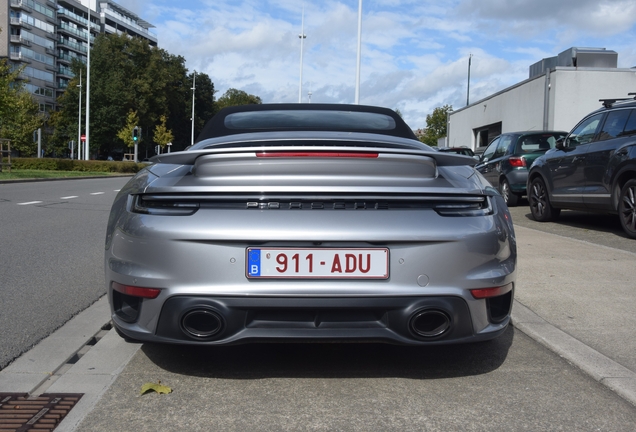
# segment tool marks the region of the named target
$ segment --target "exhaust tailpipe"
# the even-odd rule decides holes
[[[432,338],[440,336],[447,332],[451,326],[451,320],[449,316],[446,312],[436,309],[426,309],[415,313],[410,320],[410,328],[412,332],[421,337],[426,338]]]
[[[222,330],[224,323],[223,318],[216,312],[207,308],[192,309],[184,315],[181,320],[181,328],[184,333],[193,338],[198,339],[207,339],[217,334]]]

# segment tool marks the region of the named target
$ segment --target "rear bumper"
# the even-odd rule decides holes
[[[408,345],[425,345],[472,342],[492,339],[502,334],[508,326],[513,295],[511,291],[506,298],[483,300],[488,310],[489,324],[477,334],[474,330],[468,304],[463,298],[452,296],[429,297],[331,298],[296,298],[177,296],[168,299],[164,304],[159,317],[155,334],[147,333],[133,323],[124,323],[114,312],[113,322],[122,333],[134,339],[169,343],[207,345],[224,345],[254,342],[296,342],[300,341],[327,342],[378,342]],[[499,302],[495,307],[490,307],[489,302]]]
[[[525,194],[526,190],[528,174],[528,170],[524,168],[525,169],[518,169],[510,171],[506,176],[509,182],[512,192],[519,194]]]

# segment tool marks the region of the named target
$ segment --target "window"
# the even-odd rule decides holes
[[[229,129],[259,130],[257,129],[276,130],[303,129],[343,131],[358,130],[392,130],[397,127],[394,119],[384,114],[363,112],[333,111],[304,110],[300,111],[278,110],[270,111],[260,111],[244,112],[229,114],[225,119],[225,126]]]
[[[39,103],[39,111],[42,112],[46,112],[46,113],[54,111],[53,110],[53,105],[48,103]]]
[[[568,147],[577,147],[575,146],[586,144],[592,141],[595,135],[601,120],[605,113],[600,113],[586,119],[577,126],[570,134],[568,138]]]
[[[538,134],[534,135],[524,136],[519,143],[517,153],[529,153],[537,151],[544,151],[555,147],[557,140],[563,138],[565,134]]]
[[[636,134],[636,110],[633,109],[629,112],[631,113],[628,120],[627,121],[624,130],[620,135],[621,136],[631,135]]]
[[[492,141],[490,145],[487,147],[482,156],[482,160],[485,160],[483,161],[489,160],[493,158],[498,145],[500,141],[500,138],[496,138],[496,139]]]
[[[504,156],[506,154],[512,140],[512,136],[508,135],[505,135],[501,137],[500,142],[496,149],[494,157],[497,158]]]
[[[630,114],[630,110],[622,109],[620,110],[611,111],[608,115],[605,121],[602,129],[599,135],[599,140],[605,140],[615,138],[621,135],[624,129]]]

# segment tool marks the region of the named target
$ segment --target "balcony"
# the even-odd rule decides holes
[[[31,41],[22,38],[18,35],[11,35],[10,38],[10,42],[13,43],[18,43],[25,46],[31,46]]]
[[[59,8],[58,11],[58,16],[63,15],[68,18],[74,21],[75,22],[80,23],[87,26],[88,24],[88,20],[64,8]]]
[[[10,60],[14,61],[18,61],[27,63],[31,63],[31,60],[23,56],[22,57],[22,53],[11,52],[9,55]]]
[[[60,20],[58,26],[58,33],[66,33],[71,34],[75,36],[77,36],[83,39],[87,39],[88,35],[88,33],[80,30],[69,25],[65,22]]]
[[[10,3],[11,7],[21,9],[30,13],[32,13],[33,9],[27,5],[21,0],[11,0]]]
[[[85,53],[87,52],[87,50],[86,46],[76,43],[75,43],[63,38],[58,38],[58,43],[73,50]]]
[[[60,51],[57,56],[58,62],[71,63],[76,60],[81,62],[85,64],[86,62],[86,57],[75,55],[71,55]]]
[[[52,48],[45,48],[45,52],[48,54],[53,55],[55,55],[55,50]]]
[[[59,75],[63,77],[67,77],[71,78],[75,76],[74,74],[70,68],[63,67],[59,67],[57,71]]]
[[[10,19],[10,25],[19,26],[20,26],[26,29],[32,29],[32,26],[29,24],[23,21],[20,18],[12,17]]]

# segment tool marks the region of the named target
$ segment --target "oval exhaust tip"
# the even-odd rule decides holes
[[[449,315],[445,312],[435,309],[428,309],[415,313],[411,319],[410,324],[411,330],[420,337],[431,338],[441,336],[449,330],[451,326],[451,321]]]
[[[223,327],[223,319],[219,314],[209,309],[195,309],[186,313],[181,320],[181,325],[182,329],[188,336],[199,339],[207,339],[219,333]]]

